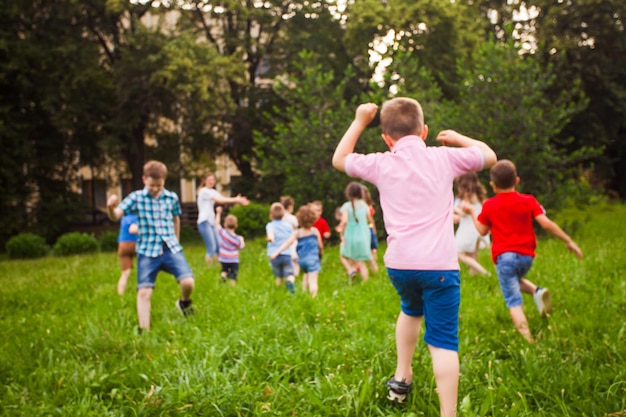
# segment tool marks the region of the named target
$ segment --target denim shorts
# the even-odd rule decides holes
[[[204,242],[206,249],[206,256],[217,256],[219,248],[218,245],[218,237],[216,227],[212,225],[207,221],[203,221],[197,225],[198,230]]]
[[[221,262],[222,273],[223,272],[225,272],[228,279],[231,279],[236,280],[238,275],[239,265],[238,263],[227,263]]]
[[[506,252],[499,255],[496,259],[496,269],[502,293],[504,297],[506,305],[509,308],[520,306],[523,304],[520,286],[520,281],[529,271],[534,260],[533,256],[523,255],[513,252]]]
[[[299,258],[298,263],[302,271],[305,273],[317,272],[321,270],[320,260],[318,256],[308,256],[305,258]]]
[[[154,288],[158,271],[164,271],[171,274],[179,281],[185,278],[193,278],[193,274],[184,256],[182,251],[173,254],[164,243],[162,256],[154,257],[149,257],[138,253],[137,262],[137,289],[144,288]]]
[[[387,268],[389,278],[401,299],[401,309],[406,315],[416,317],[424,316],[425,328],[424,340],[428,345],[454,351],[458,351],[458,320],[460,301],[460,274],[458,270],[433,271],[423,270],[402,270]]]
[[[294,275],[294,271],[293,266],[292,259],[290,255],[279,255],[274,259],[270,261],[273,273],[276,278],[286,278]]]

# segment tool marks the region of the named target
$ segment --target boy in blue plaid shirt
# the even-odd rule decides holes
[[[118,205],[118,195],[111,195],[106,203],[110,220],[117,221],[125,214],[132,213],[137,214],[139,231],[136,249],[137,255],[137,311],[140,331],[150,329],[150,319],[151,299],[158,272],[162,270],[173,275],[179,284],[181,291],[181,298],[175,303],[178,310],[185,316],[193,314],[192,302],[190,296],[194,288],[194,276],[182,252],[182,247],[179,242],[181,210],[177,194],[164,188],[167,171],[166,165],[158,161],[149,161],[144,165],[142,178],[145,188],[131,193]]]

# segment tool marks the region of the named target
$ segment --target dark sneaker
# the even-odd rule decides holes
[[[286,283],[286,287],[288,291],[292,294],[296,293],[295,292],[295,284],[293,282],[287,281]]]
[[[388,399],[395,402],[399,403],[403,403],[408,395],[412,390],[412,382],[406,383],[403,379],[402,381],[398,381],[393,377],[384,383],[389,388]]]
[[[192,305],[192,300],[190,300],[184,301],[180,299],[176,301],[176,307],[181,313],[184,317],[190,316],[194,314],[194,311]]]

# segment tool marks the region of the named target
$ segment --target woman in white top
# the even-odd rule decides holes
[[[197,226],[198,230],[201,235],[206,247],[206,251],[205,260],[208,266],[212,265],[213,261],[216,261],[219,247],[218,242],[217,231],[215,223],[215,204],[234,204],[249,205],[248,199],[239,195],[235,197],[224,197],[214,188],[216,183],[216,176],[212,173],[208,173],[202,179],[198,193],[197,200],[198,213]]]

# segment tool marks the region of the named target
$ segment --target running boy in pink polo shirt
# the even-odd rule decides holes
[[[496,154],[487,144],[450,130],[441,131],[436,139],[446,145],[456,145],[456,149],[446,146],[426,147],[427,127],[424,123],[421,105],[411,98],[395,98],[383,104],[380,116],[383,140],[389,148],[389,152],[362,155],[353,152],[360,135],[377,114],[377,105],[372,103],[362,104],[357,108],[355,118],[336,148],[333,158],[333,167],[350,175],[368,181],[378,188],[385,227],[388,235],[388,246],[384,258],[390,280],[401,298],[401,309],[396,326],[397,366],[394,375],[386,384],[389,389],[389,399],[402,402],[411,391],[413,376],[411,364],[423,317],[426,328],[424,339],[430,350],[440,403],[441,416],[456,416],[459,374],[458,343],[458,315],[460,300],[460,279],[453,224],[453,181],[460,175],[490,167],[496,162]]]

